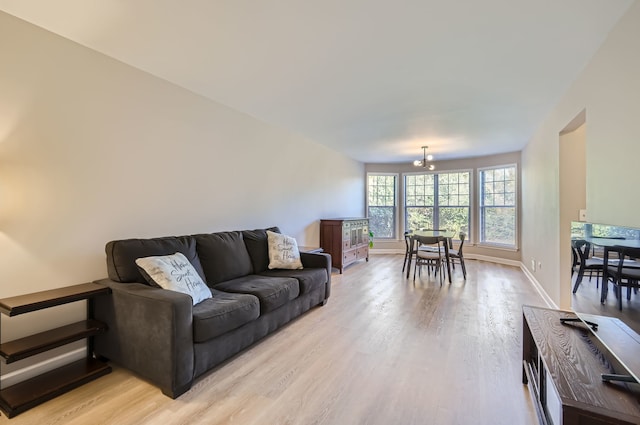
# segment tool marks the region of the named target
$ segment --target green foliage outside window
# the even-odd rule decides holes
[[[368,175],[368,206],[369,228],[372,234],[375,234],[376,238],[395,238],[396,206],[396,175]]]
[[[453,172],[449,173],[405,175],[405,229],[445,229],[453,231],[457,234],[462,231],[469,234],[470,208],[470,172]]]
[[[500,168],[480,170],[480,242],[509,246],[516,246],[516,166],[509,166]]]

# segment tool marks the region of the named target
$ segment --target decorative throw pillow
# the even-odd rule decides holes
[[[193,266],[182,253],[178,252],[172,255],[144,257],[136,259],[135,261],[147,281],[152,285],[156,285],[162,288],[187,294],[191,296],[193,301],[193,306],[206,299],[211,298],[212,294],[209,288],[204,282]]]
[[[301,269],[303,268],[296,240],[292,237],[269,231],[267,231],[269,262],[268,269]]]

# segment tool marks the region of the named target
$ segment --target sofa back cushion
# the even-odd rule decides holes
[[[250,256],[253,268],[253,272],[257,274],[268,269],[269,262],[267,230],[277,233],[281,233],[278,227],[270,227],[272,228],[264,229],[246,230],[242,232],[245,245]]]
[[[182,253],[190,262],[201,277],[205,280],[205,275],[196,250],[196,242],[194,238],[187,236],[179,237],[164,237],[145,239],[130,239],[110,241],[106,244],[107,264],[108,275],[111,280],[123,283],[129,283],[136,282],[148,284],[135,262],[136,259],[153,256],[161,256],[174,254],[178,252]]]
[[[248,275],[253,273],[253,269],[250,257],[244,242],[242,232],[238,231],[222,232],[207,234],[202,234],[194,235],[196,242],[196,247],[208,285],[212,286],[218,283]]]

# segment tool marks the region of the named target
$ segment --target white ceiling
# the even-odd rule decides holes
[[[183,0],[0,0],[1,10],[240,111],[299,134],[363,162],[393,162],[414,160],[422,156],[421,145],[429,145],[438,160],[521,150],[539,124],[572,83],[634,0]]]

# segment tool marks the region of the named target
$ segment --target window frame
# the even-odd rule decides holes
[[[519,237],[518,233],[519,221],[519,189],[520,181],[519,168],[517,163],[503,164],[492,166],[477,168],[477,175],[478,183],[477,187],[478,199],[477,206],[478,222],[477,246],[496,248],[512,251],[518,251],[519,247]],[[515,181],[514,188],[514,203],[512,207],[514,210],[514,245],[501,243],[484,241],[483,238],[484,201],[484,182],[482,176],[485,171],[492,170],[506,169],[509,168],[514,168]],[[500,207],[506,208],[512,206],[501,205]]]
[[[468,210],[468,219],[466,237],[467,243],[473,243],[474,203],[474,169],[453,169],[451,170],[436,170],[427,172],[419,171],[403,173],[402,178],[403,191],[402,196],[402,226],[405,232],[407,229],[407,209],[408,207],[406,203],[407,195],[406,177],[417,175],[433,175],[434,177],[434,228],[438,227],[439,215],[440,210],[439,201],[439,182],[438,175],[468,173],[469,179],[468,187],[469,191],[469,202],[466,207]],[[458,235],[456,235],[453,240],[459,240]],[[452,207],[448,205],[444,208]]]
[[[371,221],[369,215],[369,210],[370,206],[369,201],[369,189],[370,191],[369,180],[370,176],[394,176],[394,204],[393,206],[394,222],[392,226],[392,235],[389,237],[380,237],[373,232],[373,236],[374,240],[399,240],[399,219],[398,221],[399,213],[399,187],[400,173],[386,172],[366,172],[366,186],[365,203],[366,215],[369,220],[369,231],[373,231],[371,225]]]

